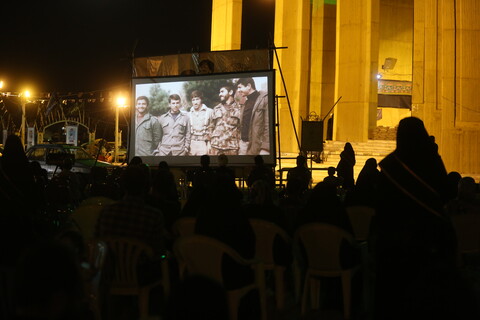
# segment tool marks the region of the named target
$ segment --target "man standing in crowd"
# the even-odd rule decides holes
[[[238,155],[239,147],[241,111],[240,106],[234,101],[234,91],[232,87],[228,85],[220,87],[219,95],[221,103],[220,103],[213,109],[212,118],[210,125],[210,130],[211,153],[209,154],[216,155],[222,154],[229,155]]]
[[[173,94],[168,97],[170,110],[166,113],[160,116],[159,120],[161,128],[161,141],[154,153],[157,156],[182,156],[187,155],[189,151],[191,134],[190,129],[190,122],[187,112],[180,111],[181,103],[181,97],[177,94]]]
[[[208,108],[203,102],[203,93],[195,89],[191,94],[192,106],[189,113],[191,129],[190,155],[195,156],[200,156],[208,154],[209,145],[207,131],[209,127],[212,113],[212,109]]]
[[[242,111],[241,136],[239,154],[242,155],[266,155],[270,154],[270,148],[268,102],[268,96],[267,92],[257,91],[254,80],[251,78],[240,78],[237,82],[237,88],[239,93],[246,98]]]
[[[161,139],[161,127],[158,119],[149,113],[149,99],[145,96],[139,96],[136,100],[136,118],[135,152],[134,156],[152,156]]]

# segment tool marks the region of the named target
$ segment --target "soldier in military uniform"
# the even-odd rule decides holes
[[[268,104],[268,93],[263,91],[257,91],[254,79],[252,78],[239,78],[236,84],[238,93],[245,98],[245,102],[242,108],[242,124],[240,130],[241,134],[239,155],[266,155],[270,154],[270,130]]]
[[[191,94],[192,106],[189,113],[191,133],[190,151],[190,155],[195,156],[200,156],[208,154],[209,144],[209,137],[207,133],[208,128],[210,124],[211,119],[212,109],[207,107],[203,102],[203,93],[195,89]]]
[[[213,109],[210,126],[210,141],[211,145],[210,154],[215,155],[223,154],[228,155],[238,155],[239,146],[241,110],[239,105],[234,101],[234,92],[231,86],[226,85],[220,88],[219,95],[221,102]]]
[[[191,134],[190,129],[190,122],[188,113],[180,110],[181,104],[181,100],[180,96],[176,94],[169,95],[169,104],[170,110],[159,117],[159,121],[161,128],[161,140],[157,149],[154,153],[157,156],[182,156],[187,155],[189,151]]]
[[[151,115],[148,111],[149,107],[149,99],[145,96],[140,96],[136,99],[135,136],[135,156],[152,156],[161,139],[161,127],[156,117]]]

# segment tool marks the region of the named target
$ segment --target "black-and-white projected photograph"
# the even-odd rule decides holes
[[[133,148],[132,156],[139,156],[147,163],[158,164],[160,157],[167,157],[169,162],[180,165],[198,164],[198,157],[205,155],[215,156],[222,154],[228,155],[232,164],[252,163],[254,155],[264,155],[265,160],[273,163],[275,155],[274,126],[274,71],[180,77],[142,78],[133,79],[133,105],[131,143]]]

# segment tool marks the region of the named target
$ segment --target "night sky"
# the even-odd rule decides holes
[[[0,62],[0,80],[6,82],[3,91],[19,92],[27,86],[36,92],[76,92],[102,90],[123,86],[127,88],[131,78],[131,58],[133,54],[137,57],[181,53],[210,51],[211,13],[212,0],[79,0],[17,1],[13,0],[9,3],[2,3],[1,19]],[[244,0],[243,7],[244,14],[243,19],[242,48],[266,48],[273,35],[274,0],[263,0],[263,5],[258,6],[259,0]]]
[[[210,44],[211,14],[211,0],[196,1],[178,0],[174,1],[152,0],[75,0],[50,1],[32,1],[28,4],[19,1],[2,8],[0,51],[0,76],[8,86],[3,90],[20,91],[27,83],[38,91],[78,91],[99,90],[128,83],[131,73],[131,59],[133,52],[137,57],[144,56],[169,54],[194,50],[208,51]]]

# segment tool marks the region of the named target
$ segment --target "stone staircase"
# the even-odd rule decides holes
[[[366,142],[351,142],[353,148],[355,152],[356,162],[354,169],[355,180],[363,167],[367,159],[374,158],[379,162],[387,155],[395,149],[396,145],[396,140],[369,140]],[[344,141],[328,141],[324,143],[324,150],[321,156],[321,162],[316,162],[309,159],[308,162],[308,166],[312,168],[312,173],[313,183],[315,184],[323,180],[327,175],[326,169],[331,166],[336,167],[340,159],[340,154],[343,150],[345,143]],[[298,155],[296,154],[282,154],[281,165],[282,169],[293,167],[297,164],[294,158]],[[278,161],[277,162],[277,173],[280,168]],[[286,179],[286,173],[283,173],[283,178]]]
[[[366,142],[351,142],[353,148],[355,152],[356,163],[355,168],[355,173],[358,174],[363,167],[367,159],[371,158],[375,158],[379,163],[383,158],[394,150],[396,146],[396,141],[392,140],[369,140]],[[343,150],[345,142],[339,141],[328,141],[324,144],[323,159],[323,165],[328,166],[336,166],[340,158],[340,154]],[[356,168],[360,168],[357,173]]]

